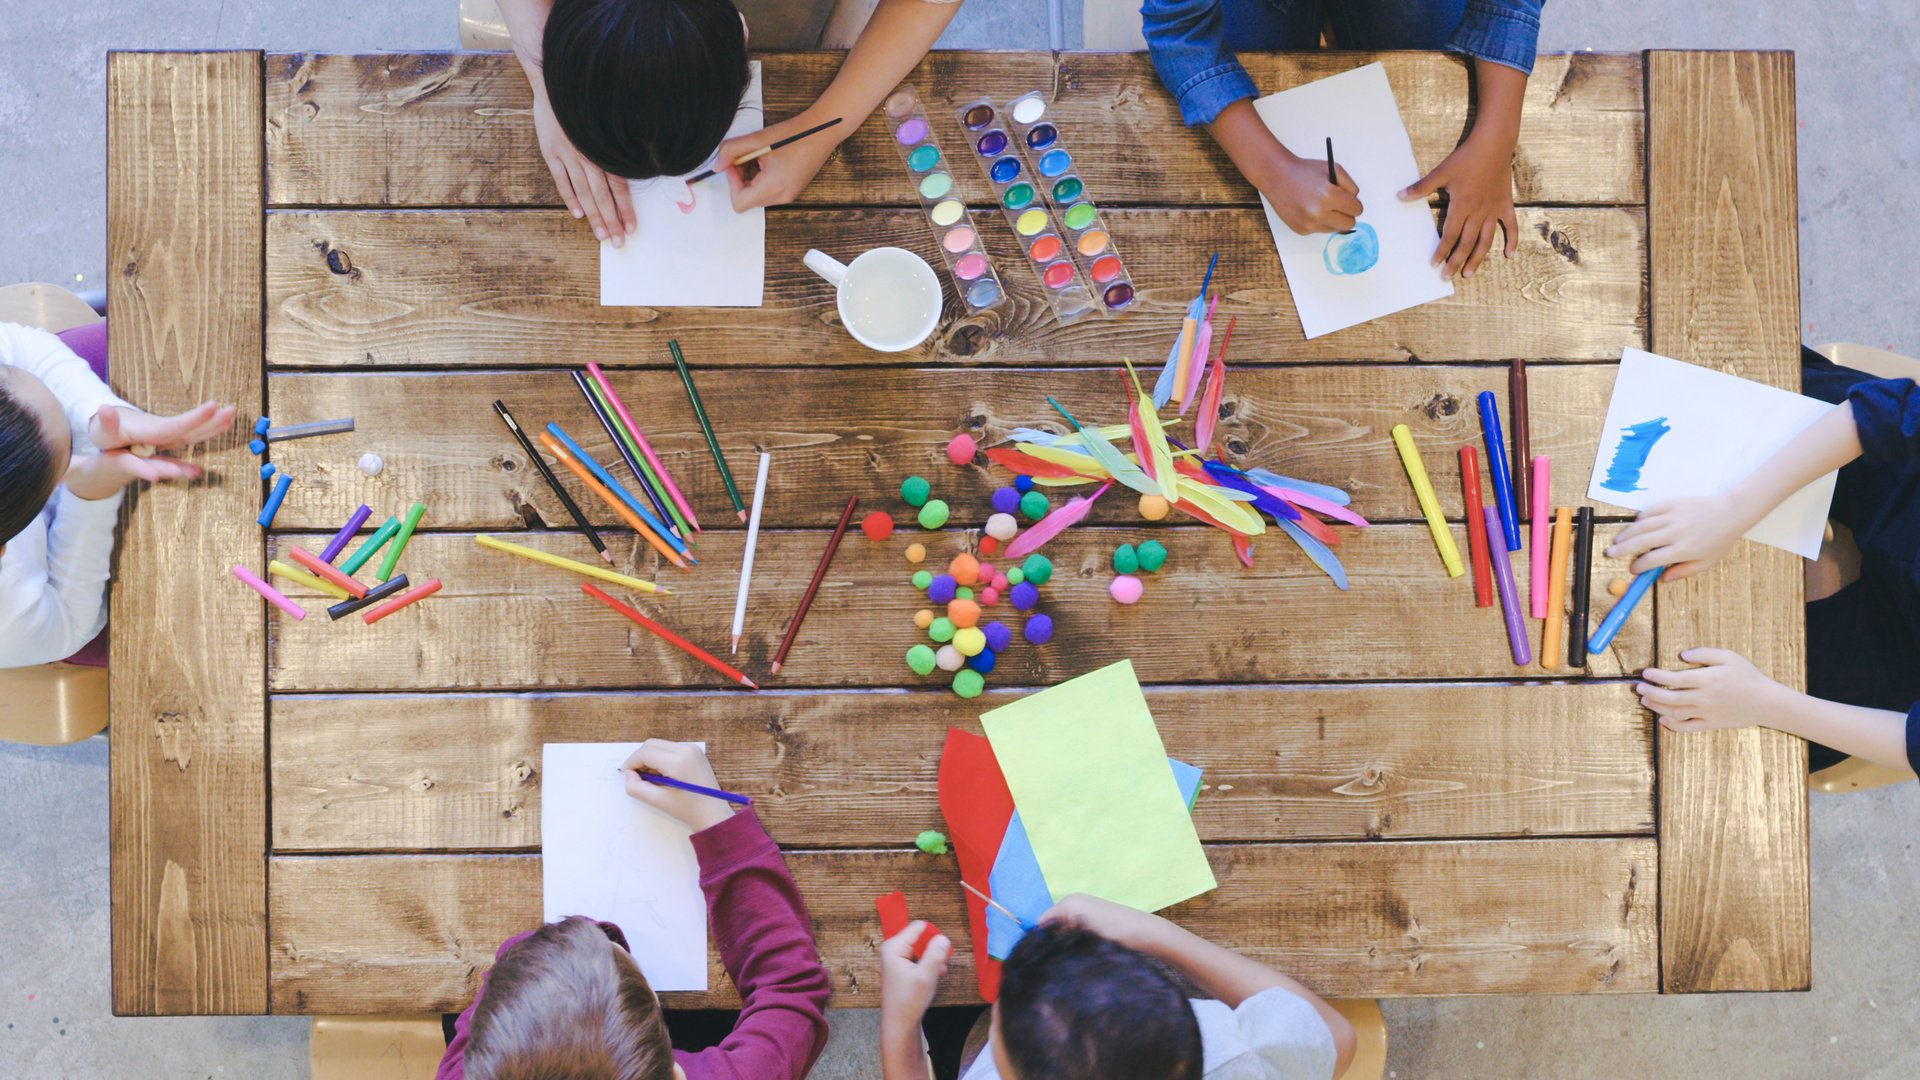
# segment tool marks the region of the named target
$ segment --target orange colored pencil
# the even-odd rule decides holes
[[[684,560],[651,529],[550,435],[543,431],[538,435],[542,445],[581,480],[591,490],[622,517],[626,522],[667,560],[683,569],[690,569]]]
[[[758,690],[758,686],[743,673],[598,588],[590,582],[581,582],[582,590],[719,673],[749,689]]]

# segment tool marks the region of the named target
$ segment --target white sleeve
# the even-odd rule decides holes
[[[94,373],[88,364],[51,333],[15,324],[0,322],[0,361],[19,368],[33,375],[46,385],[62,405],[73,431],[76,451],[91,451],[93,447],[87,435],[88,425],[102,405],[132,407],[115,393]]]
[[[81,500],[61,486],[37,519],[9,542],[0,558],[0,667],[16,667],[56,661],[75,653],[98,633],[106,619],[106,585],[110,575],[117,517],[123,492],[101,500]]]
[[[1192,1002],[1202,1032],[1206,1080],[1332,1080],[1338,1052],[1330,1028],[1310,1002],[1283,988],[1274,987],[1247,998],[1233,1010],[1218,1001]]]

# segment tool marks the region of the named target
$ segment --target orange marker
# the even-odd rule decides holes
[[[1571,529],[1571,508],[1559,507],[1556,511],[1552,534],[1543,641],[1539,659],[1543,670],[1556,670],[1561,651],[1561,636]]]
[[[670,562],[683,569],[690,569],[683,559],[622,502],[618,499],[548,433],[542,431],[538,436],[542,445],[577,476],[581,481],[619,515],[658,552]]]

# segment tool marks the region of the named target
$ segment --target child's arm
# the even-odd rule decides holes
[[[575,149],[553,114],[545,89],[541,58],[544,29],[553,0],[497,0],[513,46],[513,50],[529,80],[534,98],[534,115],[537,140],[565,205],[575,218],[586,218],[598,238],[619,248],[638,226],[628,186],[622,178],[611,177]]]
[[[926,0],[881,0],[831,84],[807,110],[783,122],[721,143],[717,160],[727,162],[778,139],[838,117],[843,121],[839,126],[790,145],[757,160],[758,171],[749,178],[733,167],[727,169],[735,210],[791,202],[809,184],[834,149],[860,126],[887,94],[913,70],[954,17],[961,3]]]
[[[43,535],[14,537],[0,561],[0,668],[55,662],[75,653],[97,633],[104,622],[105,589],[110,573],[120,499],[116,488],[107,499],[88,501],[63,488],[56,490],[50,504],[54,516],[50,527]]]
[[[883,1080],[927,1080],[929,1068],[921,1032],[921,1021],[934,996],[940,979],[944,976],[952,950],[951,941],[943,933],[933,937],[919,961],[913,960],[912,950],[926,924],[915,919],[901,932],[881,944],[881,1048]]]
[[[1448,193],[1441,239],[1431,258],[1433,265],[1445,264],[1445,275],[1472,277],[1485,257],[1496,248],[1495,229],[1504,230],[1504,254],[1510,258],[1517,246],[1517,222],[1513,201],[1511,164],[1518,133],[1527,72],[1502,63],[1478,58],[1473,62],[1478,99],[1476,120],[1468,137],[1428,175],[1401,193],[1401,198],[1423,200],[1441,189]]]
[[[1646,669],[1637,688],[1642,704],[1655,712],[1668,730],[1683,732],[1760,724],[1885,765],[1914,773],[1914,756],[1908,733],[1920,724],[1920,702],[1910,714],[1852,706],[1818,699],[1787,688],[1762,674],[1746,658],[1727,650],[1701,648],[1683,651],[1681,660],[1702,666],[1684,670]]]

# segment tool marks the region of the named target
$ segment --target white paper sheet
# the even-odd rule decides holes
[[[543,746],[541,785],[541,822],[543,869],[543,919],[550,922],[576,914],[611,922],[620,926],[650,985],[657,991],[704,991],[708,989],[707,912],[688,826],[627,796],[619,767],[640,743],[562,743]]]
[[[1640,511],[1667,499],[1718,493],[1743,478],[1835,406],[1778,388],[1628,347],[1623,352],[1588,490],[1590,500]],[[1817,559],[1837,476],[1830,472],[1794,494],[1745,534],[1748,539]]]
[[[725,176],[715,176],[690,187],[682,176],[630,182],[638,230],[619,248],[601,243],[600,300],[601,306],[677,307],[681,306],[758,307],[763,304],[765,273],[765,209],[734,212]],[[728,138],[764,128],[760,61],[752,61],[750,83]],[[692,211],[684,213],[679,205],[692,196]],[[711,168],[712,157],[686,177]]]
[[[1383,65],[1378,62],[1255,100],[1255,109],[1286,149],[1307,160],[1325,161],[1327,137],[1333,139],[1335,160],[1356,182],[1364,210],[1352,235],[1296,234],[1283,222],[1263,195],[1262,200],[1306,339],[1314,338],[1453,294],[1452,284],[1429,262],[1440,239],[1426,201],[1401,201],[1398,193],[1422,177]],[[1357,271],[1368,260],[1354,257],[1371,241],[1377,243],[1377,260]]]

